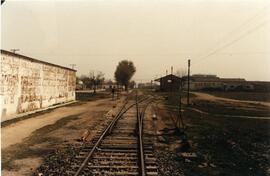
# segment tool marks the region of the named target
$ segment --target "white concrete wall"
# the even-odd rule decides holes
[[[23,57],[6,54],[1,53],[1,60],[0,64],[1,69],[0,84],[0,109],[1,121],[7,120],[14,116],[14,114],[18,114],[35,110],[47,107],[52,105],[69,101],[75,100],[76,71],[71,70],[60,67],[54,66],[44,63],[37,62],[23,58]]]
[[[224,83],[220,82],[196,82],[191,80],[190,83],[190,90],[202,90],[204,88],[219,88],[223,89],[223,87]],[[187,90],[187,80],[184,85],[184,89]]]

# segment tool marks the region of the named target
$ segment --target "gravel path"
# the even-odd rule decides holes
[[[64,117],[81,113],[88,111],[90,107],[105,101],[107,100],[99,100],[97,101],[89,102],[81,106],[73,106],[63,107],[56,109],[51,112],[46,113],[42,115],[38,115],[37,117],[31,118],[14,123],[5,127],[1,128],[1,134],[2,142],[1,146],[3,150],[4,149],[14,144],[22,142],[24,138],[28,137],[32,132],[47,125],[53,124],[58,120],[64,118]]]
[[[213,101],[224,101],[238,103],[244,103],[255,104],[259,104],[270,107],[270,103],[269,102],[255,101],[238,100],[227,98],[225,98],[219,97],[205,93],[199,92],[191,92],[196,95],[196,99],[199,99]]]
[[[109,99],[103,99],[89,102],[83,102],[64,107],[59,108],[52,111],[37,115],[27,119],[10,124],[2,128],[2,174],[5,175],[24,175],[22,176],[30,175],[42,164],[51,153],[55,153],[57,148],[61,151],[65,151],[67,146],[76,143],[77,140],[81,138],[86,129],[92,130],[88,138],[94,135],[94,129],[104,120],[104,116],[107,112],[111,114],[116,108],[115,107],[116,102],[112,101]]]

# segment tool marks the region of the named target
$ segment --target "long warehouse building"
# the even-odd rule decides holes
[[[1,122],[14,118],[18,114],[29,112],[45,108],[50,106],[75,100],[76,74],[76,70],[50,63],[35,59],[8,51],[1,50],[1,58],[0,67],[1,71],[0,82],[0,108]]]

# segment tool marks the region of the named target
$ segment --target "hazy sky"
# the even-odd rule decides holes
[[[89,70],[101,71],[105,73],[106,78],[112,78],[117,64],[122,59],[132,60],[137,68],[134,80],[141,81],[146,81],[165,74],[166,69],[173,65],[174,69],[185,68],[187,64],[187,59],[191,59],[191,74],[201,73],[210,74],[216,74],[221,77],[240,77],[249,80],[270,80],[270,0],[264,0],[161,0],[146,0],[142,1],[126,0],[121,0],[49,1],[15,1],[7,0],[1,7],[2,22],[1,31],[1,48],[8,50],[19,47],[19,53],[42,60],[66,66],[70,64],[77,64],[78,75],[89,73]]]

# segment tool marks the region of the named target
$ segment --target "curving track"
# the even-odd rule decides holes
[[[154,158],[151,138],[143,134],[145,133],[144,126],[144,117],[147,106],[151,103],[153,99],[149,97],[145,97],[138,99],[136,93],[136,100],[130,100],[127,98],[123,106],[115,117],[106,125],[104,129],[100,130],[94,139],[90,142],[86,144],[77,157],[76,161],[73,165],[72,171],[68,173],[74,173],[75,176],[84,175],[117,175],[130,176],[136,175],[149,176],[158,175],[158,170],[155,156]]]

